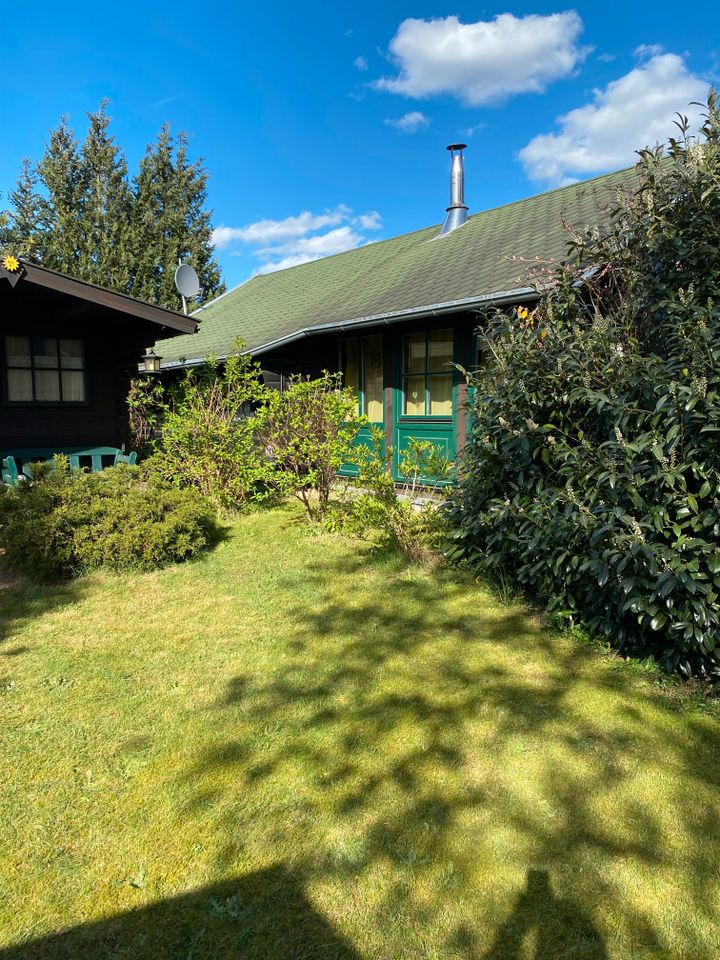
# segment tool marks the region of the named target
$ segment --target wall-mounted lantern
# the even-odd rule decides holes
[[[144,372],[152,374],[156,374],[160,372],[161,357],[155,354],[153,348],[148,348],[147,352],[143,355],[142,359],[144,364]]]

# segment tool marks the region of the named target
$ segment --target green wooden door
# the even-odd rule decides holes
[[[371,446],[371,430],[374,426],[383,429],[384,421],[384,375],[383,338],[380,333],[367,336],[345,339],[340,342],[340,366],[345,386],[355,390],[358,396],[358,414],[368,417],[368,424],[360,429],[357,440],[358,444]],[[358,470],[347,463],[340,471],[340,475],[353,476]]]
[[[438,329],[427,329],[404,335],[397,353],[396,382],[393,407],[393,478],[401,482],[400,462],[411,438],[428,440],[440,449],[445,456],[452,460],[456,458],[457,375],[454,368],[455,340],[453,327]]]

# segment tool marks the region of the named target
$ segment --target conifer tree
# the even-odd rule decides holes
[[[144,156],[134,185],[135,201],[133,220],[135,244],[134,275],[131,290],[134,296],[176,309],[181,307],[181,299],[174,285],[174,272],[180,261],[190,263],[198,273],[202,300],[208,300],[224,291],[219,267],[213,256],[212,233],[209,211],[205,208],[206,198],[207,174],[200,160],[191,162],[188,157],[188,137],[182,132],[174,139],[167,123],[161,129],[154,144],[149,145]]]
[[[182,303],[174,285],[174,273],[179,261],[191,263],[199,275],[201,290],[199,300],[207,300],[224,291],[219,266],[214,258],[210,214],[206,207],[207,174],[201,160],[189,160],[187,135],[181,132],[175,139],[166,123],[154,143],[148,146],[137,175],[130,185],[125,157],[110,132],[105,100],[89,116],[89,129],[80,147],[65,117],[50,135],[42,158],[35,168],[25,160],[16,188],[10,196],[11,208],[0,214],[0,247],[56,270],[178,310]]]
[[[64,116],[58,127],[52,131],[43,156],[37,167],[39,182],[42,188],[41,217],[37,248],[40,262],[53,269],[79,276],[80,222],[81,211],[80,196],[81,168],[77,142]],[[31,243],[31,236],[26,240]]]
[[[108,131],[110,120],[106,113],[107,101],[102,101],[97,111],[88,115],[89,127],[80,152],[77,201],[78,205],[79,239],[77,272],[84,279],[122,292],[129,288],[132,257],[131,244],[132,197],[129,189],[125,157]]]
[[[6,213],[0,231],[0,243],[18,256],[34,259],[42,259],[42,243],[44,236],[42,229],[43,206],[42,199],[37,191],[38,177],[29,158],[24,158],[22,164],[16,187],[10,194],[12,209]]]

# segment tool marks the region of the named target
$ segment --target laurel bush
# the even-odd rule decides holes
[[[691,139],[681,118],[681,134],[662,148],[640,151],[636,190],[619,197],[606,233],[588,232],[572,237],[569,262],[553,272],[536,307],[490,315],[483,330],[486,362],[471,378],[475,391],[473,428],[451,514],[454,543],[450,556],[507,578],[541,601],[561,623],[581,622],[625,651],[653,655],[664,665],[683,674],[720,679],[720,287],[720,116],[713,92],[700,136]]]

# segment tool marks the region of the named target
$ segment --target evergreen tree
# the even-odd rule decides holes
[[[121,291],[126,291],[130,283],[130,269],[132,260],[131,239],[132,196],[129,187],[125,157],[108,132],[110,120],[106,113],[107,101],[102,101],[97,111],[88,115],[89,128],[81,149],[79,161],[78,196],[79,242],[77,272],[83,279]]]
[[[131,290],[134,296],[176,309],[181,308],[181,299],[174,285],[174,273],[180,261],[191,263],[199,276],[202,300],[208,300],[224,291],[219,267],[213,256],[212,233],[209,211],[205,208],[206,198],[207,174],[200,160],[189,162],[187,134],[180,133],[175,141],[168,124],[164,124],[154,144],[148,146],[134,184],[135,202],[133,217],[134,237],[134,275]]]
[[[64,116],[58,127],[52,131],[43,156],[36,169],[42,190],[41,211],[37,249],[39,262],[53,269],[79,276],[80,222],[81,211],[80,196],[81,168],[77,142]],[[32,236],[28,236],[27,242],[32,243]]]
[[[0,245],[18,256],[33,259],[41,259],[44,235],[41,229],[43,212],[43,202],[37,191],[38,177],[29,158],[23,158],[21,172],[15,188],[10,195],[12,209],[3,215],[0,230]]]
[[[175,309],[181,308],[181,299],[174,286],[174,273],[179,261],[191,263],[199,275],[202,301],[224,292],[219,266],[214,258],[210,213],[205,207],[208,176],[201,161],[188,159],[188,136],[182,132],[174,139],[167,124],[162,127],[154,144],[148,146],[137,176],[130,186],[125,158],[110,132],[105,100],[95,113],[89,114],[89,129],[80,147],[65,117],[51,134],[38,167],[25,160],[16,188],[10,196],[11,208],[0,214],[0,247],[56,270]]]

